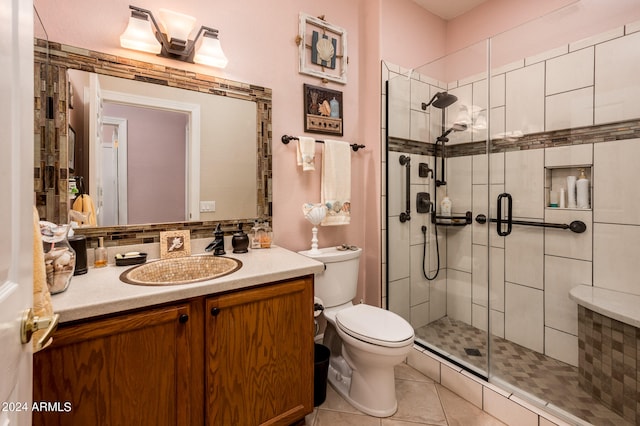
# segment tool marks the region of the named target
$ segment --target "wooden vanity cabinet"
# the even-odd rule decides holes
[[[202,400],[202,379],[198,372],[202,372],[202,303],[189,302],[110,317],[61,327],[55,332],[53,345],[34,355],[34,377],[33,402],[60,403],[61,410],[33,412],[33,425],[181,425],[202,424],[203,411]],[[71,403],[65,411],[65,402]]]
[[[288,425],[301,419],[313,410],[313,367],[314,363],[313,320],[313,281],[312,276],[234,293],[208,298],[206,302],[205,364],[206,372],[206,425],[260,425],[269,424]]]
[[[33,401],[48,403],[48,409],[33,412],[33,425],[248,425],[271,424],[288,425],[300,420],[313,409],[313,275],[214,296],[74,323],[64,324],[55,332],[53,345],[33,356],[34,367]]]

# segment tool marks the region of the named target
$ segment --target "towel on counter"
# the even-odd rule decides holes
[[[350,223],[350,216],[351,204],[350,200],[351,174],[351,148],[348,142],[341,141],[325,140],[323,151],[322,176],[321,187],[321,202],[327,206],[327,215],[321,223],[322,226],[339,225],[345,225]]]
[[[33,312],[35,316],[47,317],[53,315],[53,308],[51,302],[51,298],[46,279],[46,269],[45,265],[43,244],[42,240],[38,212],[34,205],[33,212],[33,304]],[[37,342],[46,330],[37,330],[32,337],[32,343],[35,351]]]
[[[297,165],[302,167],[304,171],[314,171],[315,169],[314,158],[315,160],[315,139],[309,137],[299,136],[297,146]]]
[[[80,219],[75,221],[77,221],[79,225],[92,226],[96,226],[97,224],[96,220],[95,207],[93,202],[91,198],[88,194],[80,194],[74,201],[72,206],[72,210],[79,212],[83,215],[79,218],[75,216],[72,216],[72,219]]]

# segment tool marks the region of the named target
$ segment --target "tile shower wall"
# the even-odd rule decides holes
[[[447,157],[447,190],[456,211],[473,210],[473,216],[495,212],[495,197],[505,191],[512,194],[514,219],[563,223],[580,220],[587,224],[587,231],[579,235],[566,230],[514,226],[509,238],[497,237],[494,225],[477,224],[459,229],[441,231],[441,274],[434,283],[421,278],[421,224],[428,221],[412,211],[412,223],[401,224],[396,216],[404,206],[404,176],[398,160],[404,145],[395,139],[389,155],[389,265],[389,307],[411,321],[416,328],[448,314],[486,331],[489,320],[492,333],[575,366],[578,362],[577,307],[568,297],[569,290],[577,284],[587,284],[640,295],[636,278],[640,243],[640,198],[637,185],[637,160],[640,156],[639,130],[640,98],[640,34],[638,23],[585,40],[494,70],[491,79],[491,135],[498,140],[488,158],[483,144],[474,132],[457,133]],[[586,210],[547,208],[546,190],[551,186],[544,168],[585,166],[592,166],[591,208]],[[389,127],[406,124],[407,133],[396,137],[431,143],[437,135],[430,130],[431,119],[412,102],[408,112],[390,120]],[[472,78],[447,85],[461,103],[479,107],[480,114],[486,111],[486,80]],[[422,100],[446,86],[414,73],[404,78],[407,92],[422,83]],[[412,178],[412,207],[418,190],[432,184],[432,179]],[[416,169],[418,161],[433,162],[433,157],[419,157],[415,147],[408,149]],[[429,266],[435,268],[433,234],[428,244]],[[391,80],[404,70],[382,67]],[[514,141],[513,136],[528,135]],[[439,115],[434,124],[439,130]],[[620,124],[600,126],[614,121]],[[487,285],[491,290],[487,300]]]

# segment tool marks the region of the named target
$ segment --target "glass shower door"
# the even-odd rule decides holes
[[[612,339],[600,324],[591,336],[579,320],[578,305],[568,294],[576,286],[608,286],[612,275],[611,256],[606,255],[616,244],[631,247],[629,234],[637,225],[633,211],[616,205],[615,217],[609,214],[618,182],[625,182],[623,160],[633,157],[634,135],[627,130],[636,125],[640,112],[636,96],[628,96],[640,87],[637,74],[631,75],[627,70],[640,68],[639,35],[635,29],[640,10],[630,2],[617,2],[606,7],[593,0],[584,0],[491,38],[490,124],[489,167],[490,206],[485,225],[489,230],[490,302],[490,349],[489,381],[573,423],[586,422],[605,425],[637,424],[636,417],[606,401],[624,401],[622,381],[615,383],[615,377],[637,377],[637,367],[624,370],[621,352],[619,362],[584,347],[602,335],[602,346]],[[575,185],[576,180],[583,180],[585,192],[579,198]],[[590,392],[591,380],[601,389]],[[612,395],[617,385],[620,397]],[[616,239],[611,237],[610,232],[618,232]]]
[[[387,210],[387,300],[389,309],[401,315],[413,325],[418,344],[449,359],[481,377],[488,377],[489,277],[489,260],[488,228],[477,224],[473,219],[478,208],[487,214],[489,169],[487,153],[488,115],[488,43],[482,42],[413,70],[402,70],[389,64],[384,64],[388,78],[386,89],[387,111]]]

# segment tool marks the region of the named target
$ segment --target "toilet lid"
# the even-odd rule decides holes
[[[394,313],[374,306],[363,304],[357,304],[352,307],[341,310],[336,313],[336,324],[341,330],[355,338],[363,341],[381,346],[394,347],[398,347],[406,345],[408,341],[412,341],[414,337],[414,330],[408,322],[398,315]]]

